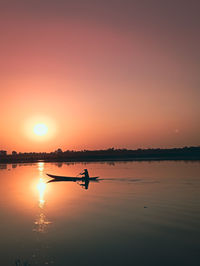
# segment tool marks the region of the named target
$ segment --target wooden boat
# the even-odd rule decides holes
[[[98,179],[98,177],[89,177],[89,179],[87,179],[84,177],[72,177],[64,176],[60,176],[49,174],[47,174],[47,175],[55,180],[64,181],[71,181],[75,182],[80,181],[87,181],[85,180],[90,181],[94,181]]]

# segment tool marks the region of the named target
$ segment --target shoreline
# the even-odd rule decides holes
[[[200,161],[200,146],[196,147],[190,147],[167,149],[139,149],[135,150],[119,149],[115,149],[113,148],[105,150],[91,150],[75,151],[71,150],[63,151],[59,149],[54,152],[48,153],[44,152],[38,153],[34,152],[24,153],[18,153],[14,151],[10,154],[6,154],[6,151],[1,151],[0,158],[0,164],[4,163],[31,163],[43,161],[44,162],[95,162],[118,161],[154,161],[173,160],[178,161],[182,160],[187,161]]]
[[[0,164],[9,164],[28,163],[48,162],[52,163],[50,162],[70,163],[83,162],[81,163],[97,162],[133,162],[133,161],[137,162],[141,162],[150,161],[148,162],[157,161],[185,161],[200,162],[200,158],[198,157],[153,157],[146,157],[144,158],[107,158],[91,159],[93,158],[87,159],[83,159],[79,158],[75,159],[50,159],[27,159],[19,160],[21,159],[15,160],[0,160]]]

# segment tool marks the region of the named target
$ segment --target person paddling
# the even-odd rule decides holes
[[[84,175],[85,180],[89,180],[89,174],[87,169],[83,169],[85,170],[81,173],[80,174],[80,175]]]

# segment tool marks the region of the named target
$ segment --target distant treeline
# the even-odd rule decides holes
[[[0,163],[25,162],[36,162],[41,160],[46,161],[64,162],[81,161],[102,161],[117,160],[115,161],[126,160],[200,160],[200,146],[198,147],[190,147],[167,149],[139,149],[135,150],[123,149],[116,149],[112,148],[104,150],[89,150],[77,151],[69,150],[63,151],[59,149],[54,152],[48,153],[43,152],[41,153],[29,152],[31,153],[18,153],[14,151],[10,154],[4,153],[0,154]]]

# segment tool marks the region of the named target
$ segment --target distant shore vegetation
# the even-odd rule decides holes
[[[143,160],[200,160],[200,146],[196,147],[188,147],[180,148],[162,149],[158,148],[156,149],[138,149],[134,150],[126,149],[119,149],[111,148],[103,150],[83,150],[79,151],[69,150],[64,151],[60,148],[54,151],[49,153],[43,152],[38,153],[34,152],[23,153],[14,151],[9,155],[6,150],[0,150],[0,163],[36,162],[39,161],[56,162],[71,162],[75,161],[79,162],[84,161],[109,161]]]

